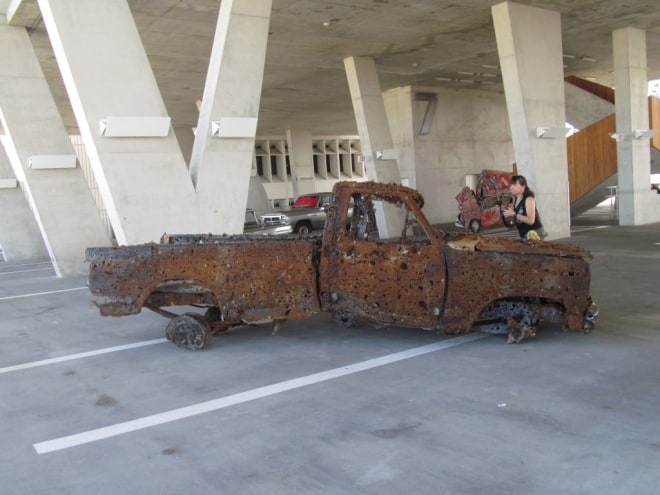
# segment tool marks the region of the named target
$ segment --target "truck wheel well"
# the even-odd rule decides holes
[[[529,316],[533,321],[546,320],[555,322],[559,322],[563,321],[565,310],[564,305],[560,302],[552,299],[537,297],[509,297],[494,300],[486,304],[481,310],[477,317],[476,322],[484,322],[501,320],[507,317],[513,317],[522,315]]]
[[[177,305],[189,305],[200,304],[212,306],[217,306],[218,304],[216,296],[213,292],[203,281],[196,279],[167,279],[154,284],[151,288],[144,291],[141,299],[141,306],[147,303],[152,306],[159,307],[172,306],[176,301]]]

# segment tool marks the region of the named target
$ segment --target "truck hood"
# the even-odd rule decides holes
[[[453,233],[449,233],[445,235],[445,239],[449,248],[459,250],[485,251],[519,253],[540,254],[550,256],[580,258],[587,260],[591,260],[592,256],[590,252],[578,246],[570,244],[565,244],[548,241],[523,241],[515,239],[500,237],[488,237],[471,234]]]

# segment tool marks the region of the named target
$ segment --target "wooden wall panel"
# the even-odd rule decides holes
[[[650,124],[649,129],[655,129],[659,131],[651,140],[651,146],[655,147],[656,149],[660,150],[660,99],[651,95],[649,98],[649,116]]]
[[[613,89],[607,86],[597,83],[575,76],[568,76],[564,80],[600,98],[613,104],[615,103],[615,93]]]
[[[615,132],[616,125],[614,114],[599,121],[571,136],[567,140],[568,169],[570,202],[572,203],[617,172],[617,164],[616,143],[610,138],[609,134]]]

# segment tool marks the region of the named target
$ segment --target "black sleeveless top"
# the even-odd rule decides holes
[[[521,239],[525,239],[526,236],[529,231],[534,230],[539,231],[539,234],[541,234],[542,225],[539,214],[537,209],[535,209],[535,221],[533,225],[528,224],[516,219],[516,226],[519,233]],[[520,215],[527,216],[526,204],[526,200],[529,195],[524,195],[520,202],[513,208],[515,212]]]

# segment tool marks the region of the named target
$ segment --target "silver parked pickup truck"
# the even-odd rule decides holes
[[[266,224],[256,213],[253,209],[249,208],[245,211],[244,229],[243,233],[247,235],[280,235],[291,234],[292,230],[290,225],[282,224]]]
[[[285,225],[290,226],[293,232],[299,234],[308,234],[315,230],[320,230],[324,228],[326,219],[326,209],[330,202],[331,192],[322,192],[302,195],[298,197],[289,211],[283,212],[273,212],[262,215],[261,218],[264,224],[272,226],[277,225]]]

